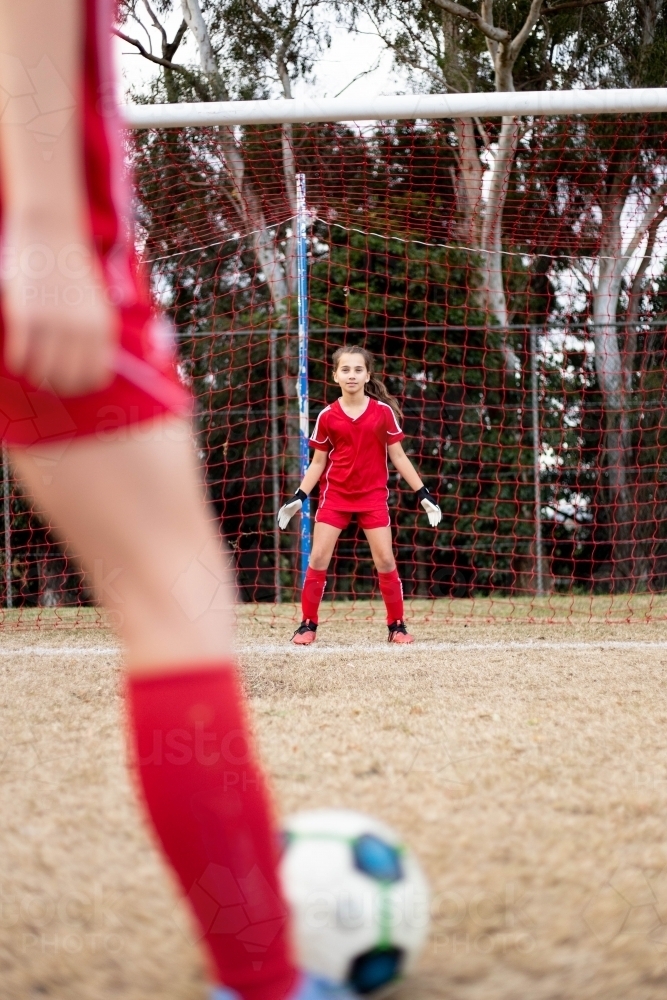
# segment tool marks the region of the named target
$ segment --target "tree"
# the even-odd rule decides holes
[[[118,29],[117,34],[127,42],[135,46],[146,59],[162,67],[165,93],[171,101],[189,98],[192,91],[199,101],[228,101],[233,98],[228,85],[229,73],[220,65],[220,53],[214,45],[212,31],[205,18],[200,0],[181,0],[183,19],[173,40],[169,42],[166,30],[149,0],[129,0],[121,6],[122,22],[133,19],[143,25],[142,14],[147,15],[152,25],[158,29],[162,42],[162,56],[155,56],[137,39]],[[284,263],[271,230],[267,224],[260,198],[248,176],[245,163],[232,128],[223,126],[217,130],[224,160],[231,198],[226,199],[234,206],[243,231],[249,235],[259,265],[266,274],[277,322],[283,325],[289,313],[289,290]],[[188,67],[174,61],[176,54],[189,30],[196,42],[199,59],[199,67]],[[164,0],[159,9],[159,13],[168,13],[175,5],[169,0]],[[213,8],[213,23],[220,12]],[[181,79],[181,87],[177,84],[176,77]]]
[[[132,22],[146,30],[152,25],[161,39],[161,55],[156,55],[140,39],[119,28],[117,33],[146,59],[161,67],[162,78],[153,97],[162,92],[170,102],[181,100],[217,101],[266,96],[277,82],[285,98],[291,98],[292,78],[309,71],[313,54],[328,44],[328,33],[316,16],[322,0],[216,0],[181,0],[182,22],[170,41],[163,19],[179,7],[174,0],[124,0],[119,11],[123,29]],[[270,299],[270,325],[276,330],[271,349],[281,354],[281,375],[285,400],[285,448],[276,447],[274,466],[282,453],[282,465],[288,488],[296,488],[299,471],[296,390],[297,347],[293,336],[296,288],[296,256],[293,224],[271,225],[254,176],[255,171],[244,154],[244,144],[230,127],[215,129],[218,149],[220,194],[231,214],[227,229],[241,231],[250,245]],[[287,201],[292,219],[296,216],[296,170],[292,125],[283,125],[281,135],[283,192],[280,201]],[[192,66],[174,61],[188,32],[196,42],[199,64]],[[294,531],[291,535],[293,548],[298,538]],[[147,231],[147,244],[151,243],[151,232]]]
[[[380,35],[395,54],[398,64],[406,68],[430,90],[456,92],[481,90],[514,91],[516,64],[525,57],[524,50],[545,32],[542,25],[544,0],[503,4],[501,15],[507,26],[494,24],[494,0],[483,0],[479,12],[451,0],[424,0],[409,6],[398,0],[366,0],[363,6],[373,19]],[[489,321],[506,331],[509,325],[509,310],[505,286],[502,247],[502,218],[520,126],[515,118],[504,116],[498,129],[489,130],[480,120],[461,119],[454,121],[459,166],[457,198],[461,220],[458,235],[461,242],[480,249],[479,290]],[[504,339],[506,365],[509,376],[516,375],[518,360],[507,334]],[[482,190],[489,160],[486,195]]]
[[[622,124],[584,119],[567,129],[553,125],[553,134],[559,133],[559,191],[552,188],[553,214],[567,219],[570,230],[569,246],[560,248],[580,261],[561,265],[571,274],[577,274],[586,300],[584,315],[590,316],[597,378],[604,412],[604,441],[607,502],[613,551],[613,587],[626,590],[637,580],[647,580],[646,538],[637,538],[641,451],[644,439],[632,426],[632,411],[640,412],[635,395],[639,385],[637,349],[643,311],[650,306],[646,294],[659,229],[667,214],[667,152],[662,115],[649,119],[627,118]],[[576,82],[588,86],[639,86],[664,85],[666,74],[667,22],[663,0],[642,0],[638,3],[618,3],[608,11],[605,25],[593,23],[589,32],[578,37],[575,55],[580,67]],[[588,165],[586,178],[577,169],[583,157]]]
[[[610,5],[601,0],[564,0],[548,3],[483,0],[472,7],[448,0],[425,0],[410,6],[391,0],[367,0],[363,7],[374,17],[377,29],[400,63],[426,88],[452,91],[533,89],[543,87],[660,85],[664,81],[667,32],[663,0],[620,1]],[[596,265],[588,258],[581,261],[592,323],[596,370],[605,413],[605,445],[608,501],[615,547],[616,586],[623,586],[635,575],[632,560],[633,497],[627,469],[631,461],[628,413],[637,335],[637,321],[658,229],[665,216],[664,204],[666,193],[664,155],[640,123],[619,139],[608,124],[583,122],[574,126],[571,147],[598,145],[600,172],[595,193],[578,188],[576,226],[594,234]],[[526,159],[519,147],[520,124],[504,118],[497,132],[480,121],[455,122],[458,157],[457,198],[461,221],[458,239],[483,251],[479,276],[480,289],[489,319],[507,330],[513,294],[504,252],[509,234],[504,218],[508,198],[521,205],[520,187],[531,182],[515,158]],[[562,186],[557,193],[543,174],[550,155],[547,130],[531,120],[523,132],[541,131],[543,161],[536,171],[556,201],[564,196]],[[550,257],[556,262],[563,250],[540,239],[543,258],[532,265],[527,280]],[[555,122],[551,137],[560,150],[569,143]],[[508,336],[506,354],[508,373],[518,365]],[[565,179],[556,157],[552,157],[553,181]],[[630,208],[635,209],[632,231],[627,233],[625,223]],[[618,325],[623,311],[627,326]]]

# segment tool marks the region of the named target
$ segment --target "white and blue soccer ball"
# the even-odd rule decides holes
[[[394,831],[383,823],[357,812],[337,809],[323,809],[299,813],[284,823],[284,851],[281,863],[281,875],[284,890],[292,912],[298,963],[308,971],[365,995],[397,983],[411,969],[425,942],[429,926],[430,898],[428,884],[419,863]]]

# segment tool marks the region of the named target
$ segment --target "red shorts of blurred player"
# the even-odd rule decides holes
[[[188,415],[191,409],[189,396],[175,378],[172,352],[167,347],[159,361],[146,342],[161,325],[160,319],[151,318],[143,324],[143,330],[138,331],[121,316],[119,320],[121,338],[116,361],[116,371],[110,384],[100,391],[72,397],[61,397],[45,386],[36,389],[24,379],[10,374],[0,360],[0,437],[9,444],[33,449],[52,444],[64,445],[75,437],[90,436],[102,441],[120,440],[127,436],[132,427],[169,414]]]
[[[318,507],[315,518],[316,523],[324,523],[343,530],[349,525],[352,518],[356,514],[358,524],[363,529],[373,529],[389,527],[391,523],[388,507],[373,510],[356,512],[346,511],[340,511],[328,508],[322,508]]]
[[[160,330],[161,320],[150,317],[139,332],[121,315],[119,322],[121,339],[117,354],[116,371],[110,384],[100,391],[79,396],[61,397],[45,386],[36,389],[25,380],[9,373],[0,360],[0,437],[9,444],[35,449],[45,445],[57,444],[61,447],[74,438],[90,436],[102,441],[120,440],[127,436],[133,426],[170,414],[189,415],[190,403],[188,395],[175,378],[172,352],[166,347],[159,361],[146,342]]]
[[[128,229],[132,210],[129,187],[124,180],[123,151],[115,102],[108,29],[110,0],[84,0],[86,42],[82,84],[81,153],[85,179],[89,227],[108,299],[117,312],[118,345],[112,381],[102,390],[75,397],[60,397],[46,385],[37,387],[7,371],[2,360],[4,328],[0,307],[0,437],[9,444],[40,450],[46,445],[58,444],[61,449],[72,439],[88,435],[103,440],[120,440],[136,426],[167,414],[188,415],[191,407],[189,395],[176,377],[173,339],[169,323],[154,314],[146,279],[140,275]],[[85,291],[76,270],[86,270],[76,246],[56,257],[47,247],[37,243],[19,255],[8,245],[3,246],[0,266],[8,279],[18,267],[35,280],[34,290],[48,303],[59,282],[49,288],[48,275],[57,268],[73,281],[66,291],[75,306]],[[47,68],[35,77],[37,81],[35,97],[23,96],[9,99],[19,102],[22,115],[33,114],[29,126],[37,136],[58,140],[60,117],[43,113],[43,104],[49,104],[50,94],[62,92],[56,68]],[[71,113],[72,98],[64,97],[64,108],[48,107],[54,112]],[[0,190],[0,215],[8,193]],[[4,112],[11,118],[11,105]]]

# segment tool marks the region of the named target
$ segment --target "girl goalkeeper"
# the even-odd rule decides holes
[[[387,457],[413,490],[435,528],[443,516],[435,499],[426,488],[400,443],[405,436],[399,422],[402,418],[398,403],[374,373],[374,360],[369,352],[358,346],[343,346],[333,354],[333,378],[340,388],[342,396],[319,414],[310,442],[316,453],[295,495],[278,512],[279,525],[283,530],[324,474],[315,521],[312,548],[302,594],[302,621],[292,638],[293,644],[306,645],[315,641],[318,624],[318,611],[325,586],[327,569],[340,534],[355,513],[369,543],[387,613],[388,640],[395,643],[411,643],[414,637],[407,632],[403,617],[403,592],[393,553],[387,482],[388,476]]]

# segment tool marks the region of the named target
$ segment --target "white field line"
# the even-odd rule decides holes
[[[408,649],[423,651],[443,651],[460,653],[467,651],[506,651],[575,650],[584,651],[625,650],[667,650],[667,641],[618,640],[576,641],[529,640],[525,641],[455,642],[414,642]],[[78,657],[120,655],[122,650],[117,646],[68,646],[60,647],[26,645],[19,647],[0,647],[0,657],[25,656],[61,656]],[[316,653],[344,654],[388,652],[397,650],[386,643],[353,645],[317,643],[312,647]],[[236,648],[243,656],[284,654],[291,651],[295,655],[308,655],[307,649],[297,649],[286,640],[282,643],[264,644],[242,644]]]
[[[87,655],[94,656],[120,655],[121,651],[119,646],[104,647],[100,646],[62,646],[37,646],[25,645],[18,647],[0,646],[0,657],[8,657],[20,655],[33,656],[59,656],[82,657]]]
[[[663,650],[667,649],[667,642],[623,641],[564,641],[537,640],[533,641],[451,642],[417,642],[401,648],[424,651],[447,651],[451,652],[504,650],[537,651],[545,649],[558,650],[585,650],[642,649]],[[309,647],[300,647],[297,655],[301,655],[311,648],[316,652],[327,653],[367,653],[388,652],[397,648],[385,642],[380,644],[363,644],[351,645],[317,643]],[[297,650],[288,642],[280,644],[243,645],[239,647],[239,652],[245,655],[256,654],[275,654]]]

